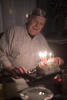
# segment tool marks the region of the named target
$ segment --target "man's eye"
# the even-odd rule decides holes
[[[39,24],[42,26],[45,24],[41,23]]]

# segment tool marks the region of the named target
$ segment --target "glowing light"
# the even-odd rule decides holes
[[[47,52],[46,51],[44,52],[39,52],[39,56],[43,58],[47,57]]]
[[[44,57],[47,57],[47,53],[48,54],[46,50],[44,53]]]
[[[54,80],[58,79],[58,76],[56,76],[55,75]]]
[[[52,56],[54,55],[50,52],[49,54],[47,51],[41,52],[40,50],[39,54],[41,63],[41,65],[44,64],[42,65],[47,64],[52,64],[54,62],[54,58]]]
[[[39,95],[43,94],[41,93],[43,92],[39,92]]]
[[[51,51],[49,54],[50,58],[52,55]]]
[[[57,78],[59,79],[56,81],[61,82],[64,80],[62,78]]]
[[[27,12],[26,17],[27,18],[29,18],[29,14]]]
[[[44,92],[39,92],[39,95],[44,95]]]

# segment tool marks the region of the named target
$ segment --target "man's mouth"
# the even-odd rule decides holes
[[[33,30],[38,31],[40,29],[33,28]]]

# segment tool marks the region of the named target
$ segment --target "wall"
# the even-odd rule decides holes
[[[2,13],[3,17],[2,16],[2,21],[1,26],[3,23],[3,31],[9,26],[14,25],[23,25],[26,21],[25,14],[29,12],[36,7],[36,0],[1,0],[1,3],[0,3],[2,7],[2,11],[1,9]],[[0,28],[1,31],[2,29],[2,28]],[[1,17],[0,19],[1,21]]]
[[[0,2],[0,32],[4,31],[3,30],[3,24],[2,15],[2,11],[1,0]]]

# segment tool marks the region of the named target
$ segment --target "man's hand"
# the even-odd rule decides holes
[[[27,71],[24,67],[20,66],[18,67],[8,69],[12,75],[12,77],[14,77],[16,79],[22,78],[21,77],[22,74],[27,73]]]
[[[54,60],[54,61],[58,62],[59,65],[63,65],[64,63],[63,59],[59,57],[55,57]]]

